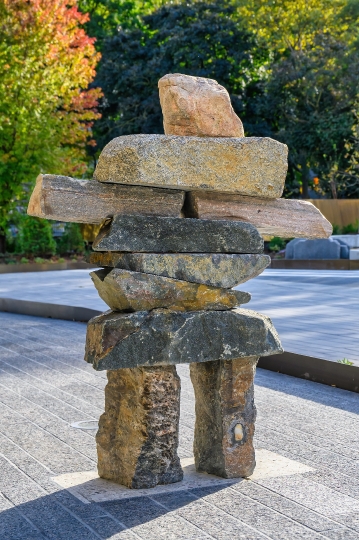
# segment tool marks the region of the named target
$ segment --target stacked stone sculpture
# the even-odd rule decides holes
[[[99,476],[134,488],[144,488],[181,481],[183,473],[177,453],[180,409],[180,380],[176,371],[176,364],[188,363],[195,392],[196,414],[194,453],[197,470],[228,478],[250,476],[255,466],[253,438],[256,415],[253,394],[253,380],[258,357],[282,352],[279,338],[269,318],[240,306],[249,302],[250,295],[232,288],[260,274],[271,261],[263,252],[263,233],[286,236],[329,237],[332,228],[318,210],[308,203],[281,199],[287,167],[287,146],[268,138],[244,138],[242,122],[233,111],[228,94],[216,81],[177,74],[164,76],[159,82],[160,97],[164,118],[165,135],[133,135],[120,137],[110,142],[102,151],[92,182],[48,175],[39,177],[28,208],[29,214],[67,221],[102,223],[90,261],[102,269],[90,273],[95,287],[110,310],[88,322],[85,358],[97,370],[107,370],[108,382],[105,391],[105,413],[100,417],[97,439]]]

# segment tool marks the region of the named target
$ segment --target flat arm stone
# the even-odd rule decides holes
[[[92,180],[80,180],[65,176],[40,174],[37,179],[36,184],[29,202],[27,213],[33,216],[67,222],[90,223],[100,223],[107,217],[116,214],[130,213],[135,214],[169,216],[180,217],[183,204],[184,196],[183,191],[134,186],[105,184]]]
[[[93,244],[93,250],[98,251],[157,252],[228,253],[261,253],[263,249],[263,240],[254,226],[247,223],[211,220],[172,218],[154,216],[150,217],[135,215],[118,215],[104,224]]]
[[[301,237],[311,239],[329,237],[332,233],[332,225],[313,204],[306,201],[290,199],[273,199],[273,200],[233,195],[195,191],[187,194],[185,206],[185,216],[203,219],[236,220],[253,224],[262,235],[268,235],[289,238],[293,237],[297,238]]]
[[[124,136],[116,138],[106,145],[101,154],[93,178],[102,182],[163,187],[186,190],[203,190],[236,193],[256,197],[276,198],[282,196],[287,169],[287,160],[288,150],[287,146],[270,138],[202,137],[188,137],[140,134]]]
[[[204,311],[176,312],[164,309],[155,309],[148,312],[123,313],[115,312],[107,312],[90,320],[87,329],[85,360],[93,365],[96,370],[108,370],[144,366],[170,365],[232,359],[251,356],[266,356],[282,352],[278,335],[269,318],[254,311],[242,309],[235,309],[227,311]]]

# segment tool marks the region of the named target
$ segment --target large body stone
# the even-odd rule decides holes
[[[254,425],[256,415],[253,382],[257,357],[249,357],[227,361],[207,362],[199,364],[191,364],[190,372],[195,394],[196,421],[195,425],[194,448],[195,464],[198,471],[217,475],[225,478],[248,477],[253,473],[255,466],[255,454],[253,445]]]
[[[156,135],[129,135],[116,138],[106,145],[101,154],[93,178],[102,182],[163,187],[186,190],[204,190],[226,192],[258,197],[275,198],[282,196],[287,169],[288,146],[269,138],[221,138],[187,137]]]
[[[212,287],[206,285],[187,282],[165,277],[119,269],[94,271],[90,274],[100,296],[113,311],[136,311],[151,310],[155,308],[165,308],[180,311],[213,310],[227,310],[248,302],[251,297],[249,293]]]
[[[211,79],[180,74],[167,74],[158,81],[160,100],[163,116],[164,131],[166,135],[214,137],[244,137],[243,124],[235,113],[232,107],[229,95],[226,89],[215,81]]]
[[[94,224],[100,223],[107,217],[116,214],[136,214],[180,217],[184,198],[184,191],[132,186],[105,184],[89,180],[80,180],[65,176],[40,174],[37,179],[36,184],[30,199],[27,211],[28,215],[67,222],[90,223]]]
[[[243,309],[236,309],[228,311],[204,311],[176,312],[165,309],[156,309],[149,312],[144,311],[132,313],[106,312],[90,320],[87,329],[85,360],[93,365],[96,370],[115,369],[143,366],[170,365],[186,363],[226,360],[250,356],[266,356],[282,352],[278,335],[269,318],[254,311]]]
[[[173,278],[190,282],[206,284],[214,287],[231,288],[257,276],[270,264],[270,256],[262,254],[209,254],[187,253],[132,253],[110,252],[93,252],[90,256],[89,262],[97,266],[112,267]]]
[[[128,216],[117,215],[112,220],[108,220],[101,229],[93,244],[93,250],[98,251],[157,252],[234,253],[261,253],[263,249],[263,241],[255,227],[247,223],[225,221],[190,219],[140,216],[136,215]]]
[[[99,476],[133,488],[150,488],[160,484],[168,484],[182,480],[183,474],[177,452],[180,409],[180,381],[174,365],[157,368],[144,368],[124,369],[108,372],[108,383],[105,389],[105,411],[100,418],[97,436],[98,468]]]
[[[185,208],[185,216],[203,219],[236,220],[253,224],[262,235],[274,236],[288,238],[294,237],[313,238],[327,238],[332,232],[332,225],[313,204],[306,201],[290,199],[275,199],[271,200],[251,197],[195,191],[187,194]]]

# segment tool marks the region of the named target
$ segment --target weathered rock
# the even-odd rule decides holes
[[[90,320],[87,329],[85,360],[93,365],[95,370],[114,369],[143,366],[170,365],[186,363],[226,360],[250,356],[266,356],[282,352],[279,338],[269,318],[254,311],[243,309],[236,309],[228,311],[203,311],[177,312],[164,309],[156,309],[149,312],[145,311],[133,313],[106,312]]]
[[[158,217],[157,216],[149,217],[136,215],[128,216],[117,215],[111,220],[105,222],[93,244],[93,249],[97,251],[161,252],[238,253],[261,253],[263,249],[263,241],[255,227],[247,223],[225,221],[190,219]]]
[[[254,425],[256,414],[256,409],[254,403],[254,395],[253,382],[257,357],[249,357],[227,361],[223,360],[190,365],[190,372],[195,394],[196,417],[194,443],[194,452],[196,468],[199,472],[205,472],[226,478],[247,477],[253,473],[255,466],[255,454],[253,445]]]
[[[307,260],[318,260],[322,259],[329,260],[341,258],[341,244],[333,239],[309,240],[301,240],[295,239],[288,243],[288,247],[286,249],[286,259]]]
[[[123,136],[116,138],[106,145],[101,154],[94,175],[95,179],[103,182],[171,188],[175,189],[220,191],[258,197],[276,198],[282,195],[287,169],[288,146],[269,138],[222,138],[186,137],[159,135],[139,135]]]
[[[270,264],[270,257],[262,254],[223,254],[171,253],[167,254],[153,253],[92,252],[90,256],[89,262],[98,266],[123,268],[127,270],[163,276],[195,283],[201,283],[216,287],[231,288],[257,276]]]
[[[186,194],[185,216],[204,219],[237,220],[253,224],[262,235],[266,235],[289,238],[293,237],[314,238],[327,238],[332,232],[332,226],[329,222],[314,205],[306,201],[290,199],[276,199],[272,200],[250,197],[197,191]]]
[[[166,135],[218,137],[244,137],[243,124],[235,113],[232,107],[229,95],[226,89],[215,81],[211,79],[180,74],[168,74],[161,78],[158,83],[160,99],[164,122],[164,130]]]
[[[149,488],[161,484],[167,484],[182,481],[183,473],[177,453],[180,409],[180,382],[175,366],[165,366],[158,368],[144,368],[124,369],[108,372],[108,383],[105,389],[105,411],[100,418],[97,436],[98,468],[99,476],[133,488]]]
[[[165,277],[119,269],[94,271],[90,274],[100,296],[113,311],[136,311],[151,310],[155,308],[165,308],[180,311],[213,310],[227,310],[249,302],[251,297],[249,293],[212,287],[206,285],[187,282]]]
[[[65,176],[51,175],[39,175],[37,179],[35,188],[31,196],[27,211],[28,215],[67,222],[92,223],[100,223],[107,217],[116,214],[130,214],[155,215],[180,217],[184,198],[184,191],[143,187],[105,184],[89,180],[80,180]]]

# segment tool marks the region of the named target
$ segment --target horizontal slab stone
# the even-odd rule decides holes
[[[311,238],[328,238],[332,232],[332,225],[313,204],[305,201],[292,199],[276,199],[272,200],[234,195],[195,191],[187,194],[185,208],[185,216],[204,219],[237,220],[253,224],[262,235],[267,235],[287,238],[296,237]]]
[[[224,254],[170,253],[163,254],[157,253],[132,253],[110,252],[92,252],[89,259],[90,263],[98,266],[109,267],[115,267],[133,271],[168,277],[195,283],[201,283],[216,287],[231,288],[257,276],[270,264],[270,256],[262,254]]]
[[[100,223],[107,217],[116,214],[130,213],[135,214],[169,216],[180,217],[185,193],[178,190],[161,189],[145,187],[105,184],[92,180],[80,180],[65,176],[40,174],[37,179],[35,187],[29,202],[27,213],[33,216],[67,222],[90,223]]]
[[[165,308],[180,311],[213,310],[227,310],[249,302],[251,297],[250,293],[212,287],[206,285],[188,282],[165,277],[119,269],[106,269],[93,272],[90,275],[100,296],[113,311],[137,311],[150,310],[156,308]]]
[[[232,359],[251,356],[266,356],[282,352],[278,335],[269,318],[254,311],[237,308],[229,311],[204,311],[176,312],[164,309],[131,313],[107,312],[90,320],[87,329],[85,360],[93,365],[95,370],[109,370],[142,366],[170,365]]]
[[[282,196],[287,169],[287,160],[288,150],[287,146],[270,138],[190,137],[139,134],[117,137],[107,144],[100,155],[94,175],[95,179],[103,182],[173,188],[187,190],[204,190],[226,192],[259,197],[276,198]]]
[[[131,215],[126,216],[118,215],[106,222],[101,229],[93,244],[93,250],[98,251],[161,252],[234,253],[261,253],[263,249],[263,240],[254,226],[247,223],[225,221],[190,219],[159,217],[155,216],[151,217]]]

